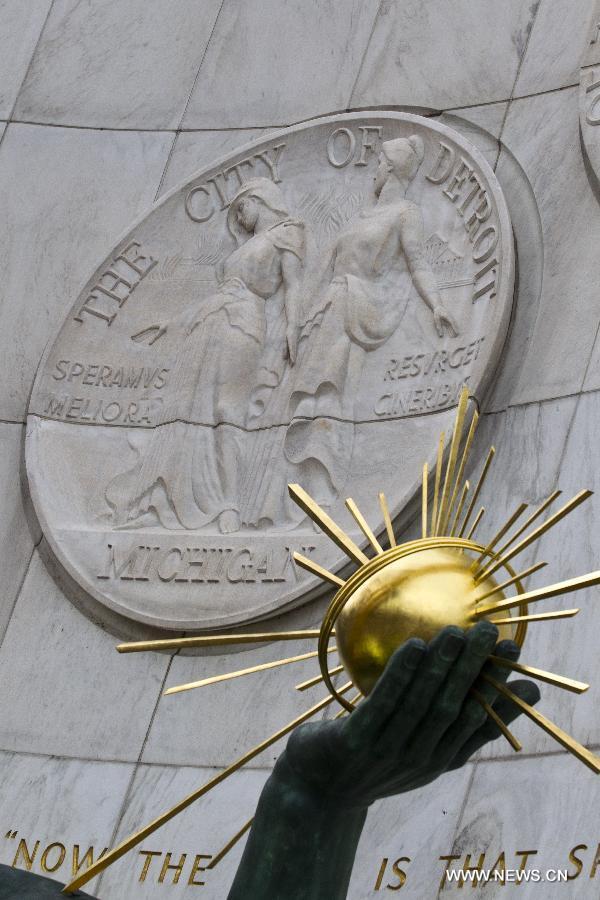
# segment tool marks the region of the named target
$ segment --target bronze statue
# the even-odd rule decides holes
[[[490,653],[515,662],[520,650],[511,640],[496,644],[498,629],[489,621],[482,621],[466,632],[454,626],[447,627],[428,644],[412,638],[395,652],[372,693],[348,718],[301,725],[292,734],[260,796],[253,827],[227,900],[345,900],[356,851],[369,806],[376,800],[418,788],[463,765],[482,745],[500,736],[500,730],[470,693],[475,688],[507,724],[520,715],[519,709],[480,677],[484,672],[503,684],[510,671],[488,660]],[[58,882],[4,866],[0,873],[0,900],[23,900],[64,896]],[[529,680],[510,681],[511,690],[529,704],[537,703],[540,695],[537,686]],[[71,897],[89,897],[77,890]]]
[[[509,671],[486,660],[490,653],[515,661],[520,651],[512,641],[497,642],[498,628],[485,620],[466,632],[453,626],[446,627],[429,645],[415,638],[408,641],[395,652],[371,695],[348,718],[301,725],[291,736],[261,794],[254,822],[228,900],[345,900],[356,850],[369,807],[377,799],[417,789],[463,764],[486,743],[500,736],[500,731],[469,691],[475,687],[507,724],[519,715],[519,709],[479,676],[484,672],[503,684]],[[537,703],[540,695],[537,686],[529,680],[510,681],[511,689],[528,703]]]

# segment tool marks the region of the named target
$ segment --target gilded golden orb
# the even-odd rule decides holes
[[[335,622],[336,641],[342,661],[355,686],[365,695],[369,694],[395,649],[411,637],[416,637],[428,642],[446,625],[455,625],[464,630],[475,624],[473,616],[479,598],[486,595],[493,601],[504,600],[504,594],[497,589],[497,582],[491,577],[476,584],[473,571],[473,556],[459,549],[440,545],[422,548],[394,560],[395,553],[384,554],[393,558],[387,563],[380,557],[378,567],[351,591],[341,608]],[[500,639],[522,639],[516,624],[500,624]]]

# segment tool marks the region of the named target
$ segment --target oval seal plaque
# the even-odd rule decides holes
[[[482,398],[500,355],[510,317],[514,272],[512,234],[507,209],[493,172],[479,152],[459,134],[433,120],[407,114],[375,112],[321,118],[244,147],[174,190],[130,229],[91,276],[41,362],[30,401],[26,449],[27,469],[37,514],[56,557],[91,597],[127,618],[169,629],[203,630],[251,621],[300,602],[316,590],[316,579],[294,566],[292,552],[313,555],[334,572],[346,562],[287,496],[287,482],[299,482],[362,546],[364,542],[343,503],[350,492],[375,529],[384,529],[376,496],[383,490],[396,517],[414,495],[424,455],[451,416],[462,384]]]

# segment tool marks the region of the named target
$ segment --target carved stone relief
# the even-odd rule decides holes
[[[592,20],[586,53],[582,63],[580,78],[579,101],[580,129],[583,149],[589,163],[590,171],[596,182],[596,189],[600,188],[600,120],[600,3],[596,1],[596,13]]]
[[[315,588],[314,581],[291,563],[293,550],[312,554],[337,571],[345,563],[287,498],[287,482],[299,482],[362,543],[343,507],[350,490],[372,524],[382,528],[376,494],[383,489],[397,516],[413,494],[424,458],[465,383],[481,399],[498,361],[510,316],[514,271],[512,237],[507,210],[495,176],[479,152],[457,133],[435,121],[406,114],[377,112],[320,118],[244,148],[170,193],[125,235],[91,277],[42,360],[29,406],[26,465],[37,512],[56,557],[92,598],[131,619],[171,629],[206,629],[250,621],[301,601]]]

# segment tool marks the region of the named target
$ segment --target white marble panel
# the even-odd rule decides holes
[[[218,786],[113,865],[100,877],[99,894],[103,900],[122,900],[133,896],[138,900],[162,900],[166,895],[177,898],[204,896],[211,898],[224,898],[233,879],[244,845],[243,839],[213,871],[192,870],[198,855],[197,865],[205,867],[210,860],[253,814],[268,772],[242,770]],[[217,774],[215,769],[185,767],[139,766],[116,837],[121,840],[171,807]],[[177,866],[182,861],[183,867],[175,885],[176,872],[172,869],[161,874],[163,865]],[[149,856],[140,851],[154,852],[157,856]],[[147,860],[148,865],[145,877],[143,871]]]
[[[1,377],[3,386],[0,418],[19,421],[24,418],[31,383],[45,343],[57,331],[80,286],[116,236],[152,203],[173,139],[169,134],[81,130],[10,124],[0,150],[0,193],[3,198],[3,216],[12,223],[0,239],[0,251],[3,262],[3,277],[0,291]]]
[[[587,45],[585,55],[580,59],[581,65],[597,65],[600,61],[600,3],[596,0],[587,0],[590,4],[590,27],[587,36]]]
[[[120,900],[125,895],[147,900],[162,897],[167,884],[174,897],[194,897],[196,888],[189,885],[195,854],[214,855],[254,812],[267,772],[244,769],[224,782],[144,842],[140,849],[157,853],[150,860],[144,881],[140,881],[146,857],[135,850],[113,866],[101,877],[100,892],[103,900]],[[390,863],[384,885],[398,883],[391,866],[401,856],[409,856],[411,861],[407,868],[406,896],[423,898],[423,885],[431,885],[431,897],[438,884],[439,855],[449,853],[471,771],[470,765],[457,772],[447,775],[424,789],[375,804],[370,812],[359,847],[348,896],[349,900],[364,900],[379,894],[374,888],[383,857],[389,857]],[[214,776],[215,769],[142,766],[138,770],[117,838],[122,839],[142,824],[152,819]],[[205,880],[207,897],[224,897],[233,879],[243,848],[243,839],[215,870],[196,874],[196,880]],[[169,851],[171,865],[177,865],[186,854],[177,886],[172,886],[175,871],[165,872],[162,885],[158,882]]]
[[[369,37],[378,5],[377,0],[311,0],[283,4],[277,0],[247,0],[243,4],[230,0],[225,0],[189,103],[183,123],[185,127],[220,128],[271,125],[284,126],[311,117],[347,108],[352,90]]]
[[[600,341],[598,333],[595,339],[592,353],[587,370],[583,387],[584,391],[596,391],[600,389]]]
[[[497,370],[496,380],[485,402],[485,408],[490,411],[500,411],[508,406],[518,384],[541,305],[544,268],[544,241],[541,218],[534,192],[526,173],[512,153],[502,146],[496,169],[510,212],[515,240],[517,261],[516,268],[516,287],[511,321],[503,352]]]
[[[443,116],[455,116],[468,121],[484,131],[492,135],[496,138],[499,138],[509,102],[504,102],[497,102],[476,106],[469,106],[453,109],[441,115]],[[477,130],[473,130],[474,140],[477,135]]]
[[[597,330],[591,355],[585,375],[583,387],[583,391],[596,391],[600,389],[600,331]]]
[[[499,140],[504,126],[508,103],[504,102],[454,110],[441,115],[439,120],[459,130],[477,145],[496,172],[509,208],[517,252],[517,267],[516,292],[510,329],[497,370],[496,380],[485,400],[484,408],[492,413],[506,408],[517,384],[539,308],[543,273],[543,237],[540,217],[534,193],[526,174],[517,160]]]
[[[2,812],[2,824],[0,832],[0,863],[27,869],[27,854],[32,860],[30,871],[65,882],[69,880],[91,849],[94,861],[104,849],[112,845],[112,836],[134,767],[128,764],[55,758],[30,754],[24,755],[0,752],[0,808]],[[94,896],[98,879],[93,879],[85,890]]]
[[[115,651],[116,640],[79,612],[51,579],[40,557],[36,551],[8,627],[0,655],[0,681],[2,685],[3,711],[0,721],[0,745],[3,749],[108,760],[135,761],[139,756],[170,657],[153,654],[133,654],[123,657]]]
[[[484,505],[486,512],[477,533],[482,542],[492,537],[523,501],[529,505],[507,537],[516,532],[555,489],[562,486],[562,466],[564,453],[577,403],[576,397],[511,408],[504,414],[492,414],[484,417],[477,439],[476,459],[471,467],[471,480],[478,477],[488,447],[493,444],[497,451],[477,507]],[[539,545],[533,544],[510,561],[516,572],[522,572],[537,561],[546,560],[550,565],[531,576],[525,583],[526,588],[533,589],[560,579],[561,573],[552,565],[553,559]],[[545,623],[531,626],[526,638],[522,659],[542,668],[548,668],[535,649],[535,637],[538,631],[555,635],[561,623]],[[527,752],[534,752],[539,739],[538,730],[522,717],[515,729]],[[482,756],[489,757],[514,755],[504,738],[499,738],[481,751]],[[565,495],[558,498],[545,514],[528,528],[527,534],[570,498],[566,488]],[[502,569],[498,576],[501,581],[510,576]],[[544,687],[544,703],[550,699]]]
[[[505,100],[510,96],[535,9],[516,0],[498,4],[492,0],[483,0],[477,4],[476,13],[470,0],[455,0],[442,4],[432,0],[409,0],[405,2],[383,1],[351,101],[353,107],[388,104],[406,104],[437,109],[449,109],[499,100]]]
[[[579,137],[577,88],[573,88],[516,101],[511,104],[503,134],[503,141],[523,168],[531,184],[540,213],[544,250],[542,300],[527,348],[522,348],[523,361],[518,383],[509,399],[513,403],[522,403],[575,393],[581,388],[596,334],[598,314],[597,285],[600,274],[600,264],[596,250],[600,239],[600,209],[585,172]]]
[[[594,813],[600,801],[600,780],[587,769],[564,753],[554,755],[478,764],[453,851],[462,858],[454,864],[455,868],[477,864],[480,854],[485,853],[483,865],[493,867],[501,852],[505,853],[506,867],[518,869],[524,859],[516,851],[538,851],[528,857],[527,869],[539,868],[544,876],[548,869],[567,869],[572,879],[565,883],[494,884],[478,887],[467,887],[468,896],[475,898],[527,898],[577,898],[588,900],[599,895],[600,868],[593,865],[598,846],[598,835],[594,823]],[[455,884],[447,884],[441,896],[460,897],[465,893]],[[570,853],[579,846],[574,855],[581,863],[569,859]],[[469,852],[472,859],[467,863],[466,856]]]
[[[51,0],[28,0],[27,4],[19,0],[1,0],[0,5],[0,17],[2,40],[2,49],[0,53],[0,116],[8,118],[10,115],[39,37],[51,4]]]
[[[0,570],[2,574],[2,588],[0,594],[0,645],[15,602],[16,598],[33,552],[34,543],[40,539],[41,534],[29,507],[25,485],[21,485],[20,475],[23,433],[23,426],[12,424],[0,423],[0,488],[2,492],[2,503],[0,507]]]
[[[523,59],[515,89],[515,97],[561,88],[578,82],[579,72],[589,40],[589,30],[596,0],[581,0],[575,8],[571,0],[541,0]]]
[[[526,502],[533,508],[543,501],[555,488],[562,475],[563,454],[577,405],[575,396],[509,408],[506,413],[485,415],[478,428],[474,458],[470,466],[470,480],[477,478],[489,446],[494,445],[496,453],[480,497],[481,502],[486,508],[486,529],[500,525],[520,502]]]
[[[214,25],[220,4],[219,0],[173,0],[166,9],[163,0],[130,0],[125,4],[116,0],[82,3],[77,0],[55,0],[49,18],[18,99],[14,117],[22,120],[47,123],[122,128],[175,128],[179,124]]]
[[[598,199],[599,193],[600,149],[600,143],[598,139],[598,126],[600,122],[597,115],[598,99],[598,71],[597,64],[581,69],[579,88],[580,128],[581,148],[591,189]]]
[[[311,658],[227,681],[161,698],[144,749],[142,761],[150,763],[217,766],[232,762],[328,695],[322,683],[304,692],[295,691],[295,685],[319,674],[318,659]],[[176,656],[169,670],[164,689],[239,670],[315,651],[317,641],[312,639],[298,642],[273,642],[227,653],[205,652],[200,656]],[[269,629],[293,630],[319,627],[325,608],[323,600],[274,622],[269,621]],[[264,752],[249,764],[255,767],[272,766],[284,744],[279,743]],[[334,715],[339,707],[333,703],[325,713],[319,713],[317,717]],[[332,666],[337,663],[337,654],[331,654]]]
[[[252,128],[234,128],[225,130],[189,131],[178,132],[160,187],[159,195],[166,193],[182,181],[190,177],[197,171],[208,166],[213,162],[252,141],[257,140],[267,134],[270,129]]]
[[[600,745],[600,723],[597,712],[600,693],[600,665],[598,661],[597,636],[598,604],[600,589],[596,587],[546,601],[539,606],[545,610],[579,607],[581,612],[569,621],[531,629],[523,656],[532,664],[591,684],[591,689],[580,697],[551,687],[544,688],[543,710],[562,727],[584,744]],[[552,564],[542,574],[546,576],[541,583],[552,583],[600,569],[600,542],[598,538],[600,515],[600,455],[597,438],[597,424],[600,413],[600,393],[580,396],[562,461],[558,486],[563,489],[565,501],[585,487],[595,491],[594,495],[540,540],[538,554]],[[534,728],[533,743],[527,738],[527,748],[534,752],[557,749],[556,743]]]
[[[599,588],[592,588],[536,603],[537,612],[574,608],[582,610],[577,616],[568,620],[533,624],[529,628],[522,654],[522,661],[531,665],[592,684],[588,692],[580,696],[546,685],[540,685],[542,696],[539,709],[583,744],[600,743],[600,725],[597,714],[600,673],[596,642]],[[545,426],[535,434],[537,464],[550,475],[543,494],[551,488],[551,473],[558,468],[555,486],[564,492],[542,520],[585,487],[597,491],[600,454],[598,450],[596,422],[600,413],[600,395],[595,393],[562,401],[555,414],[550,414],[555,404],[543,404],[541,408],[546,409]],[[597,537],[600,508],[598,494],[594,495],[542,537],[531,549],[515,559],[524,560],[529,551],[531,561],[544,559],[550,564],[531,578],[531,587],[539,587],[599,569],[600,547]],[[522,719],[515,730],[527,753],[556,751],[559,745],[532,723]],[[512,756],[512,750],[502,739],[489,746],[484,755]],[[569,423],[570,409],[576,401],[574,419]],[[561,419],[556,415],[563,406]]]
[[[453,110],[440,116],[440,121],[458,130],[481,150],[491,167],[495,169],[500,149],[499,138],[505,118],[508,102],[499,102],[486,105],[469,107]]]
[[[468,764],[456,772],[449,773],[424,788],[378,802],[371,807],[359,846],[348,894],[348,900],[363,900],[391,895],[392,891],[401,889],[401,897],[416,900],[436,896],[443,865],[438,856],[449,854],[472,772],[472,766]],[[405,883],[399,888],[401,878],[394,870],[394,864],[402,857],[406,858],[396,864],[406,875]],[[376,887],[384,857],[389,860],[378,891]]]

